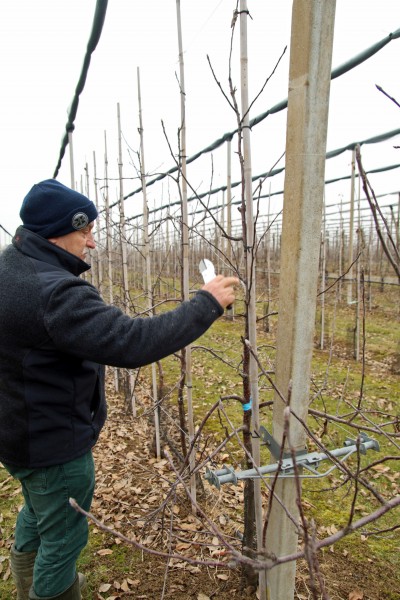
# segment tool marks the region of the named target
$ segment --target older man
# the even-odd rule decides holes
[[[86,519],[69,506],[68,498],[73,496],[84,509],[89,510],[95,483],[92,451],[107,416],[104,388],[104,365],[133,368],[159,360],[189,344],[202,335],[233,301],[236,278],[218,276],[176,309],[152,318],[130,318],[116,307],[105,304],[95,287],[78,277],[90,267],[85,261],[87,251],[94,248],[93,223],[97,216],[96,208],[88,198],[54,180],[46,180],[34,186],[24,199],[20,213],[23,225],[17,229],[13,242],[0,257],[0,459],[8,471],[21,482],[25,503],[17,518],[15,541],[11,551],[11,564],[19,600],[42,599],[75,600],[81,598],[80,588],[84,580],[76,572],[76,559],[87,542],[88,530]]]

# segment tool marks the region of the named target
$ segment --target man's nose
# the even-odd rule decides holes
[[[95,249],[96,248],[96,244],[92,233],[89,233],[86,240],[86,246],[91,249]]]

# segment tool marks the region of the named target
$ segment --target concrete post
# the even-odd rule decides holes
[[[323,199],[326,143],[335,7],[335,0],[294,0],[293,4],[289,82],[284,199],[278,328],[277,335],[276,386],[287,399],[290,387],[291,409],[306,421],[308,409],[309,387],[315,318],[321,222]],[[297,550],[297,529],[277,501],[273,499],[266,539],[267,551],[282,557]],[[272,569],[268,575],[269,600],[291,600],[294,596],[295,563],[291,562]],[[295,480],[278,480],[276,492],[296,522],[298,518]],[[282,442],[284,422],[284,403],[276,393],[274,401],[273,422],[273,435],[278,443]],[[306,436],[302,427],[292,415],[290,421],[290,443],[296,449],[305,448]]]

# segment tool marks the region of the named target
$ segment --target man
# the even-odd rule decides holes
[[[130,318],[115,307],[104,303],[95,287],[78,276],[91,267],[85,262],[87,251],[95,247],[92,229],[98,211],[89,199],[54,180],[46,180],[34,186],[24,199],[20,213],[23,225],[17,229],[13,242],[0,257],[0,460],[8,471],[21,482],[25,503],[17,518],[14,544],[11,551],[11,567],[17,588],[18,600],[41,599],[75,600],[81,598],[80,588],[85,580],[76,573],[76,559],[87,542],[88,528],[86,519],[70,507],[68,499],[73,496],[84,509],[89,510],[95,484],[92,451],[107,416],[104,389],[104,365],[133,368],[159,360],[189,344],[202,335],[234,300],[234,287],[238,282],[237,278],[218,276],[176,309],[152,318]]]

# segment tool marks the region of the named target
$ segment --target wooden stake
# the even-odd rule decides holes
[[[231,166],[231,142],[230,139],[227,143],[227,181],[226,200],[227,222],[227,232],[228,238],[226,243],[228,264],[232,264],[232,242],[230,238],[232,235],[232,192],[231,185],[232,181]],[[234,304],[227,311],[227,318],[232,321],[234,317]]]
[[[105,183],[104,190],[106,222],[106,250],[107,258],[109,303],[113,305],[113,274],[112,251],[111,221],[109,198],[108,175],[108,164],[107,141],[106,131],[104,133],[104,144],[105,148],[104,155],[104,179]],[[114,388],[117,393],[119,389],[118,368],[113,368],[114,376]]]
[[[120,108],[120,103],[117,104],[118,138],[119,158],[118,162],[119,184],[119,213],[120,217],[119,230],[119,236],[122,261],[122,278],[123,302],[126,314],[130,316],[131,310],[131,305],[129,291],[129,284],[127,258],[127,250],[126,227],[124,205],[123,176],[122,141],[121,121]],[[123,370],[124,375],[123,378],[125,382],[125,398],[128,405],[132,405],[131,399],[133,392],[133,376],[132,372],[128,370]]]
[[[321,237],[321,266],[320,291],[322,292],[325,288],[325,282],[326,260],[326,246],[325,242],[326,240],[325,207],[324,203],[323,212],[323,219]],[[324,348],[325,326],[325,294],[321,293],[321,317],[320,324],[321,328],[320,337],[320,347],[322,351]]]
[[[151,261],[149,243],[148,220],[148,207],[145,168],[144,141],[142,115],[140,77],[140,71],[138,66],[137,68],[138,103],[139,109],[139,124],[140,146],[140,170],[143,198],[143,251],[145,262],[145,284],[144,288],[147,299],[147,305],[150,315],[154,315],[154,307],[152,290],[151,269]],[[158,402],[157,383],[156,364],[152,363],[151,367],[152,373],[152,384],[154,412],[155,439],[156,455],[159,461],[161,457],[160,438],[160,431]]]
[[[253,211],[252,176],[251,153],[249,118],[247,33],[247,21],[248,17],[247,0],[240,0],[240,42],[241,64],[241,112],[243,131],[243,152],[246,219],[246,266],[248,302],[248,333],[250,345],[253,349],[257,349],[256,312],[256,273],[255,269],[256,253],[256,244]],[[249,379],[252,407],[252,431],[258,432],[260,428],[259,415],[258,368],[254,355],[250,355],[249,370]],[[259,553],[263,548],[263,527],[261,485],[260,479],[255,479],[254,484],[254,498],[257,546]],[[259,600],[267,600],[266,571],[260,571],[259,576]],[[255,436],[252,443],[252,454],[255,466],[260,466],[260,440]]]
[[[99,208],[98,189],[97,175],[96,158],[95,152],[93,150],[93,162],[94,170],[93,181],[95,193],[95,202],[96,208],[99,214],[97,221],[97,225],[95,230],[96,242],[96,251],[97,273],[98,279],[97,283],[100,294],[102,294],[103,280],[103,272],[102,267],[101,252],[100,248],[101,244],[101,220]]]
[[[186,146],[186,133],[185,90],[184,66],[182,40],[180,0],[176,0],[179,56],[180,77],[179,79],[180,87],[181,109],[180,146],[181,184],[182,214],[182,257],[183,275],[182,279],[183,285],[183,300],[189,300],[189,236],[188,213],[187,199]],[[191,346],[187,346],[184,350],[185,374],[188,417],[189,443],[190,448],[195,436],[194,425],[194,420],[192,398],[192,359]],[[194,500],[196,500],[196,482],[195,475],[191,475],[190,481],[191,493]],[[189,463],[191,474],[195,466],[195,448],[190,452]],[[195,508],[193,503],[193,511],[196,512]]]
[[[348,264],[350,268],[347,275],[348,280],[347,291],[347,303],[350,304],[352,303],[353,286],[353,257],[354,253],[353,249],[354,239],[354,204],[355,182],[355,147],[352,152],[351,173],[351,184],[350,207],[349,239],[348,254]]]
[[[125,310],[128,315],[130,314],[130,307],[129,284],[128,278],[127,255],[126,226],[125,219],[124,202],[123,179],[122,139],[121,125],[120,104],[117,102],[118,137],[119,159],[118,163],[119,181],[119,201],[120,225],[119,229],[120,231],[120,242],[122,261],[122,277],[124,301]]]

